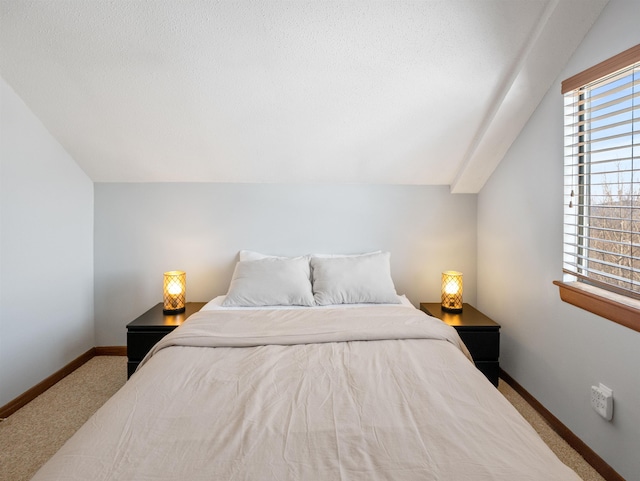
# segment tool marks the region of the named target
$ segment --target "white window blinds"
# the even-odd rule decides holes
[[[564,96],[564,249],[563,270],[570,280],[578,280],[640,299],[640,61],[636,58],[634,63],[566,92]]]

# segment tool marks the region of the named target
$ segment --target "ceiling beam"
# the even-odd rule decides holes
[[[608,0],[596,0],[589,2],[578,0],[567,1],[551,0],[543,12],[524,45],[518,58],[504,82],[499,86],[487,111],[467,151],[457,175],[451,186],[451,193],[478,193],[501,161],[557,77],[558,72],[562,71],[588,30],[598,17]]]

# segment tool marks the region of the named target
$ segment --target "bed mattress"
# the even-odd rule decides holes
[[[469,355],[454,329],[406,304],[349,308],[302,309],[206,310],[194,316],[158,343],[124,387],[101,408],[32,479],[37,480],[393,480],[508,480],[580,480],[575,473],[559,461],[524,419],[471,362]]]

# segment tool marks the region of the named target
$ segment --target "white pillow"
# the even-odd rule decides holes
[[[313,289],[315,301],[319,305],[369,303],[400,303],[390,272],[390,254],[385,252],[354,256],[325,258],[319,257],[312,257],[310,261],[313,272]]]
[[[239,261],[244,261],[259,260],[267,258],[279,258],[276,256],[268,255],[253,251],[247,250],[240,250],[239,255]]]
[[[242,307],[288,305],[296,305],[309,306],[313,305],[314,301],[310,279],[310,271],[308,259],[300,257],[301,258],[267,258],[249,261],[241,261],[236,264],[228,293],[222,305],[226,307]]]
[[[239,260],[244,261],[259,260],[268,258],[275,259],[292,259],[305,258],[308,262],[309,256],[302,256],[290,257],[270,255],[260,253],[255,251],[245,250],[240,250],[239,255]]]
[[[357,254],[345,254],[347,255],[339,254],[310,254],[310,257],[325,258],[334,258],[351,257],[355,257],[368,255],[382,253],[382,251],[378,250],[379,251],[374,251],[365,253]]]

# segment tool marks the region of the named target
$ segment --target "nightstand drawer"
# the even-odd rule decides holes
[[[467,346],[477,368],[496,386],[498,385],[499,369],[500,334],[500,325],[470,305],[465,303],[461,312],[454,313],[443,310],[440,303],[420,303],[420,309],[429,315],[440,319],[447,324],[455,328],[463,342]]]
[[[152,331],[149,330],[141,332],[127,332],[127,354],[129,361],[140,362],[155,344],[168,334],[172,330]]]
[[[475,362],[476,367],[496,386],[498,385],[499,375],[499,361],[491,361],[485,362],[481,361],[479,362]]]
[[[485,331],[459,330],[459,335],[469,350],[475,362],[484,361],[497,361],[499,357],[500,336],[498,331]]]
[[[129,361],[127,364],[127,378],[131,377],[131,376],[136,370],[139,364],[139,362],[133,362]]]
[[[185,306],[185,311],[181,313],[164,314],[162,302],[157,304],[134,320],[127,324],[127,341],[128,373],[129,377],[135,371],[139,364],[154,345],[164,337],[186,321],[189,316],[199,311],[206,304],[202,302],[187,302]]]

